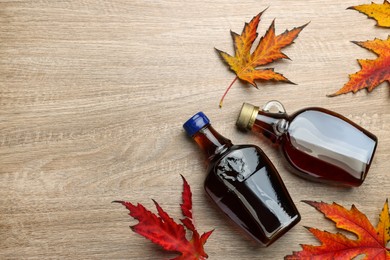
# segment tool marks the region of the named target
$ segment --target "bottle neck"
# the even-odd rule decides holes
[[[193,136],[193,138],[196,142],[198,145],[203,151],[207,157],[207,160],[210,161],[215,157],[213,156],[220,154],[224,152],[230,147],[232,146],[232,144],[230,140],[224,137],[217,132],[211,125],[207,125],[199,131]]]
[[[251,131],[263,134],[263,135],[269,139],[274,143],[278,143],[283,135],[287,132],[288,126],[288,118],[287,114],[283,113],[272,113],[260,110],[256,116]]]

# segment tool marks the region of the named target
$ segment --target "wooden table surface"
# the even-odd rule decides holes
[[[384,83],[368,94],[365,90],[332,98],[326,96],[342,87],[348,80],[348,75],[360,70],[356,59],[376,58],[374,54],[352,43],[377,38],[386,39],[390,30],[376,27],[375,21],[346,7],[371,2],[362,0],[328,1],[313,0],[239,1],[137,1],[97,1],[93,0],[71,1],[0,1],[0,259],[47,259],[58,258],[81,259],[167,259],[176,255],[166,253],[129,229],[136,221],[130,218],[126,209],[118,204],[111,204],[112,200],[127,200],[153,208],[153,197],[176,219],[181,217],[179,206],[182,187],[181,173],[192,187],[195,221],[200,232],[216,229],[205,246],[210,259],[278,259],[300,248],[299,243],[318,243],[303,226],[311,226],[334,231],[332,224],[314,209],[299,201],[311,200],[335,201],[347,207],[354,204],[376,224],[381,209],[390,192],[390,123],[390,95],[388,83]],[[260,146],[275,164],[302,215],[302,221],[288,233],[269,248],[258,248],[238,232],[210,203],[203,189],[205,174],[204,157],[191,139],[187,138],[182,128],[183,122],[200,110],[207,114],[218,131],[236,144],[252,143]],[[249,133],[241,133],[234,127],[237,115],[243,101],[259,105],[274,99],[281,101],[290,113],[307,106],[319,106],[339,112],[377,135],[380,144],[365,183],[360,188],[346,189],[308,182],[288,172],[282,162],[280,153],[267,141]],[[270,65],[297,84],[273,83],[259,84],[259,90],[237,81],[227,96],[222,110],[218,108],[219,99],[235,76],[220,60],[214,47],[233,53],[230,30],[240,33],[245,22],[267,7],[258,31],[261,36],[275,18],[277,33],[310,22],[293,44],[283,51],[291,58]]]

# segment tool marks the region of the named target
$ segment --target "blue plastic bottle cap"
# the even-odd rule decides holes
[[[183,124],[183,127],[188,135],[191,136],[192,136],[205,126],[209,124],[210,122],[206,115],[202,112],[198,112]]]

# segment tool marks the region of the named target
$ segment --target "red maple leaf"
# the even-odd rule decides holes
[[[192,217],[192,193],[189,185],[182,175],[183,183],[183,188],[182,197],[183,203],[180,205],[184,219],[181,219],[182,224],[176,223],[161,207],[157,202],[153,200],[157,209],[158,215],[153,213],[140,204],[135,205],[129,202],[121,201],[114,201],[122,204],[130,211],[129,215],[139,221],[139,223],[131,227],[132,230],[150,240],[164,249],[168,251],[172,251],[181,253],[181,255],[171,260],[203,260],[208,258],[208,256],[204,250],[204,245],[213,231],[208,231],[200,236],[194,225]],[[186,232],[185,227],[192,232],[192,237],[190,241],[186,237]]]

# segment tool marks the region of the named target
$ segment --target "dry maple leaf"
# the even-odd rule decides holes
[[[380,57],[374,60],[358,60],[358,61],[362,69],[358,72],[349,76],[350,80],[339,90],[333,94],[327,96],[331,97],[350,92],[354,93],[362,89],[367,88],[369,92],[371,91],[380,84],[385,81],[390,82],[390,35],[387,40],[375,39],[373,41],[357,42],[352,42],[358,45],[374,52]]]
[[[371,18],[375,19],[377,21],[377,25],[383,27],[390,27],[390,3],[386,0],[384,0],[384,4],[378,4],[374,3],[355,6],[353,6],[346,9],[349,9],[356,10],[366,15]]]
[[[274,72],[273,68],[263,69],[255,69],[259,66],[265,65],[279,59],[286,58],[288,59],[287,55],[281,52],[281,49],[291,44],[301,31],[307,24],[300,27],[295,28],[290,31],[287,30],[283,33],[276,36],[275,31],[274,20],[272,23],[266,33],[260,40],[256,48],[252,54],[250,52],[252,46],[258,34],[256,32],[261,16],[265,10],[252,19],[249,24],[245,23],[242,33],[239,35],[231,31],[234,45],[235,56],[232,56],[220,50],[216,49],[222,58],[236,74],[237,76],[229,86],[220,101],[219,107],[222,107],[223,100],[230,88],[238,78],[251,84],[257,88],[255,80],[272,80],[293,83],[281,74]]]
[[[359,255],[365,255],[365,259],[390,260],[390,248],[385,248],[390,239],[390,215],[387,199],[379,218],[379,223],[375,229],[366,216],[353,205],[349,211],[336,203],[330,204],[322,202],[304,201],[321,212],[329,219],[336,223],[337,228],[351,232],[357,236],[357,240],[353,240],[340,233],[331,233],[313,228],[307,228],[322,244],[320,246],[302,245],[303,250],[298,252],[293,252],[293,254],[285,257],[286,260],[311,259],[352,259]]]
[[[121,201],[114,201],[122,204],[130,211],[129,215],[139,221],[139,223],[131,227],[132,230],[150,240],[154,243],[159,245],[164,249],[168,251],[173,251],[181,253],[181,255],[171,260],[202,260],[208,258],[208,256],[204,250],[204,245],[213,231],[211,231],[204,233],[200,236],[194,225],[192,217],[192,195],[190,187],[184,177],[182,175],[183,183],[183,188],[182,197],[183,203],[180,205],[184,219],[180,219],[183,224],[176,223],[161,207],[157,202],[153,200],[158,212],[158,216],[145,208],[142,204],[137,204],[137,206],[129,202]],[[188,240],[186,237],[186,232],[185,227],[192,232],[192,239]]]

